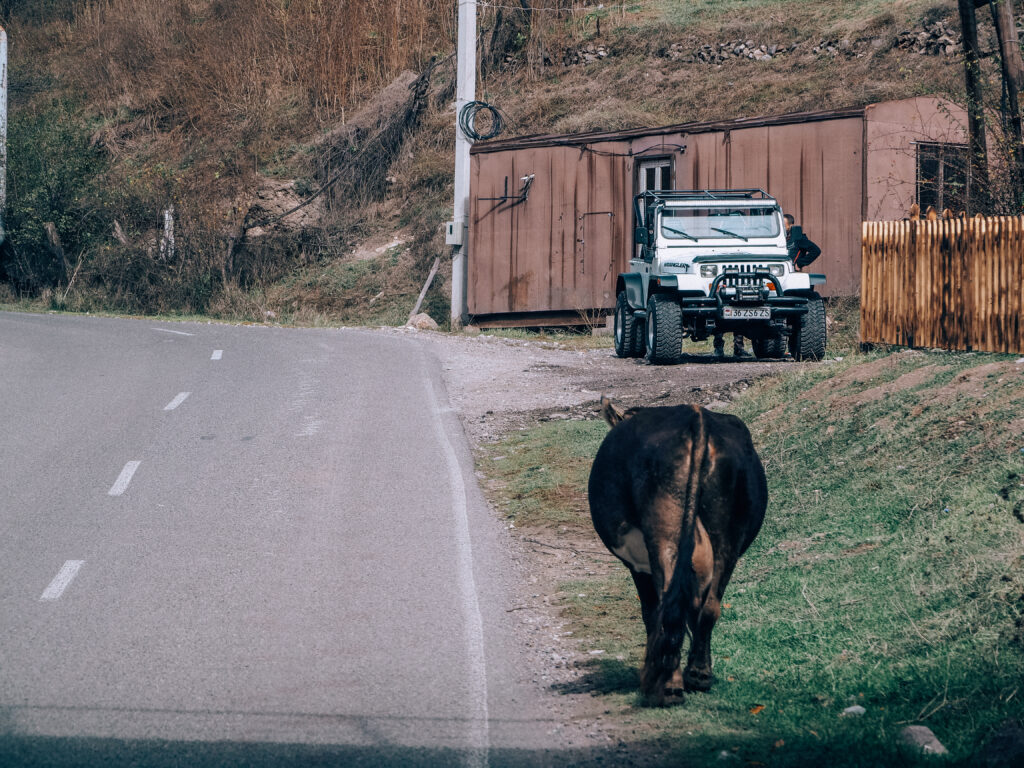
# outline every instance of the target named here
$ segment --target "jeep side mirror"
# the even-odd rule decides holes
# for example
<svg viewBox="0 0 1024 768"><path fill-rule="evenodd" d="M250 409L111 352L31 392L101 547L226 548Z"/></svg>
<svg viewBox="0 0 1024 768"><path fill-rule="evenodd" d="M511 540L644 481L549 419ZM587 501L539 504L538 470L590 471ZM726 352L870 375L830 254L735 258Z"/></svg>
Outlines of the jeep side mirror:
<svg viewBox="0 0 1024 768"><path fill-rule="evenodd" d="M637 245L648 246L650 245L647 229L639 226L635 228L634 241Z"/></svg>

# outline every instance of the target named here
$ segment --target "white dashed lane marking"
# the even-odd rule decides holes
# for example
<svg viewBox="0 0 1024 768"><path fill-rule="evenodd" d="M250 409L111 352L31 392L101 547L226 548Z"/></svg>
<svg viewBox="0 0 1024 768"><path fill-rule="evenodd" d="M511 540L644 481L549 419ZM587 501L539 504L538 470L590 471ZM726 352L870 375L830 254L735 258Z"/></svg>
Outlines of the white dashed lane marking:
<svg viewBox="0 0 1024 768"><path fill-rule="evenodd" d="M211 356L210 360L219 360L222 358L223 350L214 350Z"/></svg>
<svg viewBox="0 0 1024 768"><path fill-rule="evenodd" d="M189 396L191 392L181 392L173 400L164 407L165 412L166 411L174 410L186 400Z"/></svg>
<svg viewBox="0 0 1024 768"><path fill-rule="evenodd" d="M84 562L83 560L69 560L64 563L61 569L46 589L41 595L40 600L44 601L55 600L59 598L75 577Z"/></svg>
<svg viewBox="0 0 1024 768"><path fill-rule="evenodd" d="M171 334L187 336L194 336L195 334L175 330L160 328L153 327L152 330Z"/></svg>
<svg viewBox="0 0 1024 768"><path fill-rule="evenodd" d="M140 461L129 461L123 469L114 484L107 493L112 496L119 496L123 494L127 488L135 472L140 464Z"/></svg>

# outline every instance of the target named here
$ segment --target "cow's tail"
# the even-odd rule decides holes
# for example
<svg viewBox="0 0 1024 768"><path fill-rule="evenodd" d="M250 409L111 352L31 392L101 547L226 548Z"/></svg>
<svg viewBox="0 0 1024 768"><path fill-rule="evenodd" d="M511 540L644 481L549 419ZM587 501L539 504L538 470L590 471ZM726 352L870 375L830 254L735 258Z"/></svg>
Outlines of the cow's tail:
<svg viewBox="0 0 1024 768"><path fill-rule="evenodd" d="M642 693L652 703L661 704L664 698L665 686L680 666L682 646L686 636L691 617L699 610L702 597L693 565L695 527L701 489L700 479L707 456L708 441L703 412L698 407L695 419L691 422L689 467L685 477L679 478L682 513L678 532L676 558L670 580L660 599L653 629L649 637L641 684Z"/></svg>

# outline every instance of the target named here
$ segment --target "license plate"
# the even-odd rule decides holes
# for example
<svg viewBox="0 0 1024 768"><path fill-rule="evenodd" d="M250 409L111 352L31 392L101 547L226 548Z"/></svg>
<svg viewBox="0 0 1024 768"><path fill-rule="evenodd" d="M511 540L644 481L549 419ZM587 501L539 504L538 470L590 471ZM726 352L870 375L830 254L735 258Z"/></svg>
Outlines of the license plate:
<svg viewBox="0 0 1024 768"><path fill-rule="evenodd" d="M728 305L721 308L721 317L725 319L761 319L770 320L771 316L771 312L770 307L766 306L750 307L737 307Z"/></svg>

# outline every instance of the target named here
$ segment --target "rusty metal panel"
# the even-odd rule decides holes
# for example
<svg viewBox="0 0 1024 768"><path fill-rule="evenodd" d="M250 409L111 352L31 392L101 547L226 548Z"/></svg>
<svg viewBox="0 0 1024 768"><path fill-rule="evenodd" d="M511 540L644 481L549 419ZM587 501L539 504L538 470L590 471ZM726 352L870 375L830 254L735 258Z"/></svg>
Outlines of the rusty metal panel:
<svg viewBox="0 0 1024 768"><path fill-rule="evenodd" d="M575 284L571 293L563 294L561 308L581 310L595 308L609 308L614 306L614 286L619 267L630 247L626 239L632 223L630 202L632 194L631 164L628 154L628 147L604 145L601 154L590 152L581 153L576 171L575 247Z"/></svg>
<svg viewBox="0 0 1024 768"><path fill-rule="evenodd" d="M681 179L687 179L692 189L760 188L779 199L784 211L793 215L811 239L820 245L823 253L812 269L826 274L829 280L823 288L824 295L849 295L857 292L860 278L860 223L862 192L863 122L858 116L841 119L759 126L686 136L687 149Z"/></svg>
<svg viewBox="0 0 1024 768"><path fill-rule="evenodd" d="M684 156L684 171L677 175L677 184L680 188L701 189L724 188L727 184L727 150L724 140L724 132L710 132L687 136L687 150Z"/></svg>
<svg viewBox="0 0 1024 768"><path fill-rule="evenodd" d="M614 306L614 279L625 262L631 225L631 191L630 162L625 147L609 144L600 154L573 147L537 147L473 155L473 178L470 211L468 298L470 314L587 310ZM502 197L508 176L508 194L514 198L521 186L521 177L534 175L526 201L485 199Z"/></svg>
<svg viewBox="0 0 1024 768"><path fill-rule="evenodd" d="M724 133L722 139L727 155L727 169L726 188L758 188L767 190L770 162L773 158L769 145L770 127L757 127L740 130L732 130Z"/></svg>
<svg viewBox="0 0 1024 768"><path fill-rule="evenodd" d="M930 97L917 97L871 105L865 109L867 158L866 169L866 216L868 220L901 219L907 216L910 207L916 200L916 142L967 143L967 118L965 109L946 100Z"/></svg>
<svg viewBox="0 0 1024 768"><path fill-rule="evenodd" d="M779 200L784 212L791 213L808 236L821 247L823 253L810 269L826 274L827 282L820 291L827 296L855 295L860 289L861 219L863 188L863 120L854 118L801 125L775 126L770 128L769 152L772 158L771 175L766 181L768 191Z"/></svg>

